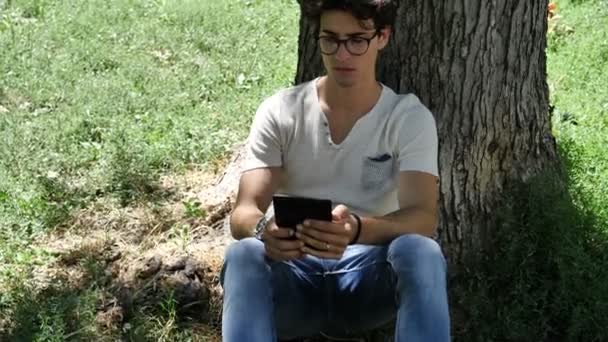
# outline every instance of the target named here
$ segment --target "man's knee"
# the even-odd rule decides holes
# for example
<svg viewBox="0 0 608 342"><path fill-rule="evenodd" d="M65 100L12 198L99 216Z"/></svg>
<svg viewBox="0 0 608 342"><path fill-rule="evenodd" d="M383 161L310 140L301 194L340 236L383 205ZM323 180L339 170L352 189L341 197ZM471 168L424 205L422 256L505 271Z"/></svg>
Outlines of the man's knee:
<svg viewBox="0 0 608 342"><path fill-rule="evenodd" d="M223 287L228 267L232 270L232 274L242 274L244 270L258 270L265 267L265 250L263 242L254 238L247 238L238 241L230 245L226 251L224 258L224 262L220 276L220 282Z"/></svg>
<svg viewBox="0 0 608 342"><path fill-rule="evenodd" d="M230 245L226 251L224 261L225 259L225 263L236 263L263 262L264 260L265 251L263 242L255 238L246 238L241 240L237 241Z"/></svg>
<svg viewBox="0 0 608 342"><path fill-rule="evenodd" d="M407 234L394 239L389 246L388 253L388 260L397 274L401 276L414 277L422 281L426 279L430 281L438 276L444 276L446 271L446 264L444 256L438 243L433 239L417 234Z"/></svg>

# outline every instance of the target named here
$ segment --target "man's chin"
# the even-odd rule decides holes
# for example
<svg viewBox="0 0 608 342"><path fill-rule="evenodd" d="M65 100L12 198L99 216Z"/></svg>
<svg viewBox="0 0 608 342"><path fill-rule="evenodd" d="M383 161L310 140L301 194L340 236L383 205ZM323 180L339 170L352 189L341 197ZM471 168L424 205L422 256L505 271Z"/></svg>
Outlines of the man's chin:
<svg viewBox="0 0 608 342"><path fill-rule="evenodd" d="M354 79L344 78L338 77L334 77L334 80L337 85L342 88L351 88L355 86L356 84L356 80Z"/></svg>

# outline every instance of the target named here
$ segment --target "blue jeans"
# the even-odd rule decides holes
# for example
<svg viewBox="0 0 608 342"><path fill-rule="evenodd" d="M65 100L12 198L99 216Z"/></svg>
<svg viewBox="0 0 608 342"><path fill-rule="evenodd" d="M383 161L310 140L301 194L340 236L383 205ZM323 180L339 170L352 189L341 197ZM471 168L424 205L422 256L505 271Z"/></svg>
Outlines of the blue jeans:
<svg viewBox="0 0 608 342"><path fill-rule="evenodd" d="M303 259L286 262L275 262L266 257L263 242L250 237L236 242L227 249L221 280L224 291L222 326L223 342L268 342L316 335L320 332L330 335L352 334L369 330L391 322L396 318L395 342L413 342L420 341L441 342L450 340L450 325L446 285L446 264L439 245L432 239L420 235L410 234L395 239L388 246L350 245L340 260L330 260L307 256Z"/></svg>

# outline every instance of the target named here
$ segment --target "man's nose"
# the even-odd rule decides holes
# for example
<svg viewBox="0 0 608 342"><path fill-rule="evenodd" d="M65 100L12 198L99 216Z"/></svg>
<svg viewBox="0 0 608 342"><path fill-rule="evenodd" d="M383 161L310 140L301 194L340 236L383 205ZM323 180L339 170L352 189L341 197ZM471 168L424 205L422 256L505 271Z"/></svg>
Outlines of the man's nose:
<svg viewBox="0 0 608 342"><path fill-rule="evenodd" d="M351 57L351 55L346 48L346 45L344 44L340 44L336 53L335 56L338 61L344 61Z"/></svg>

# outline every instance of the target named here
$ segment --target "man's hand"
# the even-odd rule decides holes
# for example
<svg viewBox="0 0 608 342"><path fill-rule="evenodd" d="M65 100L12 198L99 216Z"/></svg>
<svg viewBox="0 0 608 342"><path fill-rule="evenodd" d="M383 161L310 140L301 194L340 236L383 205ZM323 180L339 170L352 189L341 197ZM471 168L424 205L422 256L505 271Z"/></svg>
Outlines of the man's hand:
<svg viewBox="0 0 608 342"><path fill-rule="evenodd" d="M278 227L273 218L267 225L262 235L262 239L264 243L267 256L276 261L287 261L302 258L304 254L302 248L304 245L303 241L290 239L294 236L295 232L291 229L282 228Z"/></svg>
<svg viewBox="0 0 608 342"><path fill-rule="evenodd" d="M298 226L296 235L306 246L302 247L302 251L307 254L313 255L321 258L334 259L340 259L346 248L355 236L357 227L349 210L345 205L339 205L332 211L333 220L332 222L313 220L305 220L303 224Z"/></svg>

